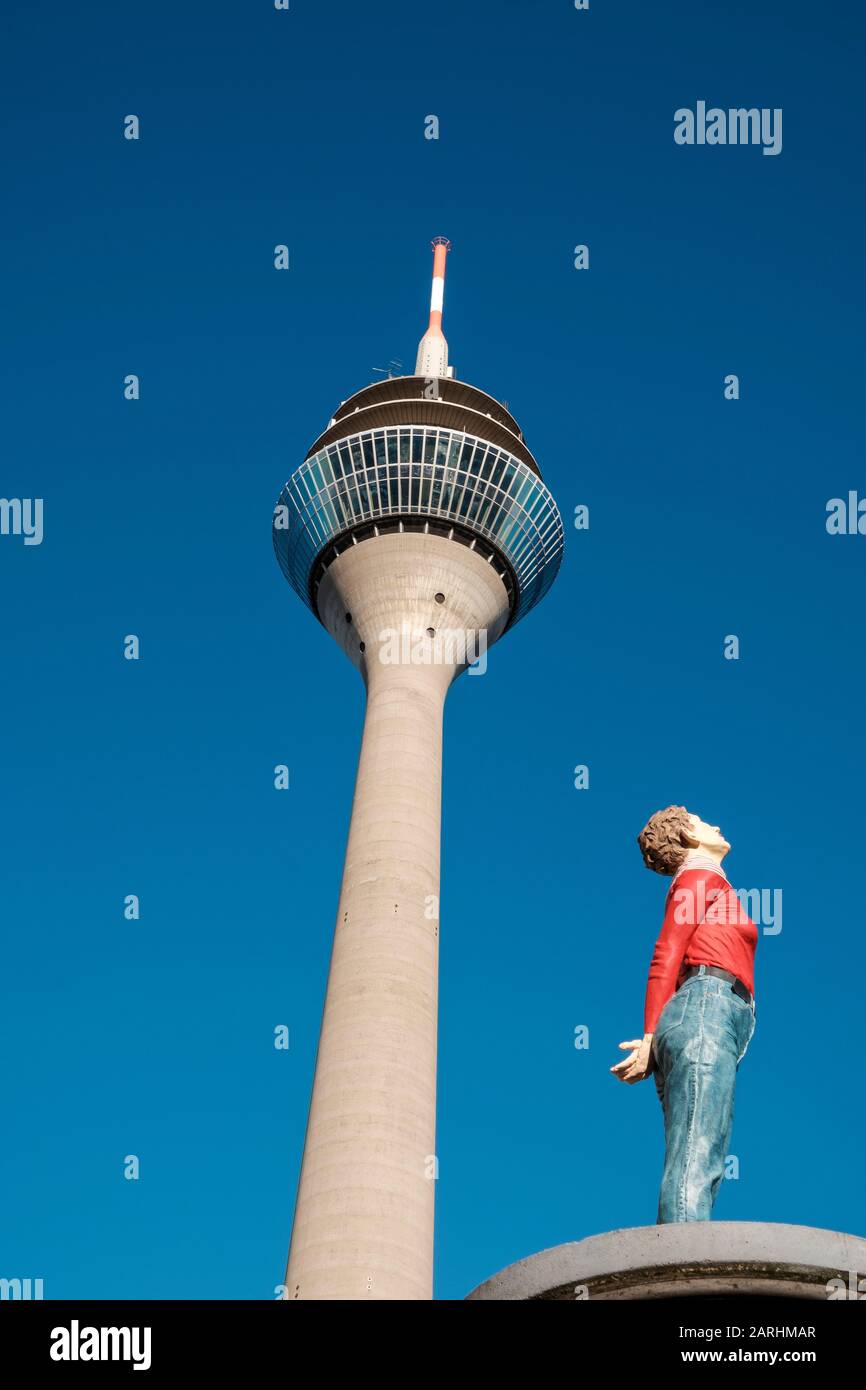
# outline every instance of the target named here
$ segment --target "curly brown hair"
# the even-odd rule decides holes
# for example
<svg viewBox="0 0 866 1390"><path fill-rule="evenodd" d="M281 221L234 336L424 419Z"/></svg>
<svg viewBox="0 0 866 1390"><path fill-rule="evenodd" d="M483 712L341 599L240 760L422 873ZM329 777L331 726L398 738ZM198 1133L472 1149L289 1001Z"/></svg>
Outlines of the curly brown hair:
<svg viewBox="0 0 866 1390"><path fill-rule="evenodd" d="M689 814L683 806L670 806L653 814L637 838L645 865L659 874L672 876L683 862L690 847L691 825Z"/></svg>

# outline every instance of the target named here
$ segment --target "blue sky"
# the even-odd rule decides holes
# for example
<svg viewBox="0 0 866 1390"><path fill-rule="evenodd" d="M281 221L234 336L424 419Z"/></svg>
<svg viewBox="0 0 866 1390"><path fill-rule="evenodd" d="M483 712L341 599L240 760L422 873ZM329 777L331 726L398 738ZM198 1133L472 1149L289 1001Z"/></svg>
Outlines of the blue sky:
<svg viewBox="0 0 866 1390"><path fill-rule="evenodd" d="M644 982L667 885L643 869L634 838L654 808L682 802L728 832L734 883L783 891L783 931L758 943L758 1029L740 1075L733 1145L741 1173L720 1192L718 1218L806 1223L866 1234L862 1084L864 756L864 536L828 537L826 501L866 487L862 408L863 12L853 5L792 3L638 4L440 0L435 10L398 3L157 3L8 8L5 183L15 194L3 229L6 302L3 496L44 498L44 543L0 536L4 623L3 1018L0 1275L44 1278L46 1297L271 1298L284 1269L363 713L359 677L283 581L272 554L269 517L281 486L340 402L395 356L410 369L426 320L431 235L451 237L445 327L458 375L510 403L567 522L564 568L546 601L492 652L486 677L456 684L447 705L442 902L437 1297L459 1298L501 1266L548 1245L654 1220L663 1132L652 1083L628 1089L608 1075L620 1040L641 1031ZM697 102L784 109L784 151L676 146L672 113ZM274 791L273 765L286 762L292 790ZM575 243L590 245L590 271L572 268ZM122 399L128 372L141 375L141 400ZM141 117L140 141L121 138L126 114ZM275 244L290 246L291 270L273 270ZM123 660L125 634L140 636L141 660ZM123 920L128 893L141 896L141 921ZM588 532L569 525L577 504L591 507ZM139 1155L140 1181L123 1179L124 1155ZM590 789L573 789L575 764L590 766ZM723 399L726 374L740 376L740 400ZM427 114L440 116L440 140L422 138ZM290 1051L273 1049L276 1025L290 1027ZM576 1025L590 1026L590 1049L573 1048ZM740 637L739 661L721 655L729 633Z"/></svg>

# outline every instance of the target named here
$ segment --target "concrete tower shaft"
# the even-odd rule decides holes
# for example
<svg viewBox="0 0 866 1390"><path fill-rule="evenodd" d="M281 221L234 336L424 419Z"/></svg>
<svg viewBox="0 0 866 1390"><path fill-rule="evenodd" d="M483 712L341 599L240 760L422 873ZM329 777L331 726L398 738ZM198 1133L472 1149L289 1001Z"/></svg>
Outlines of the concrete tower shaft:
<svg viewBox="0 0 866 1390"><path fill-rule="evenodd" d="M349 548L328 570L318 596L323 623L362 671L367 689L367 706L287 1276L290 1299L420 1300L431 1299L436 1157L435 1141L442 719L447 688L464 665L461 638L480 631L493 643L508 621L509 597L495 570L474 551L437 536L405 532ZM444 635L457 638L449 650Z"/></svg>

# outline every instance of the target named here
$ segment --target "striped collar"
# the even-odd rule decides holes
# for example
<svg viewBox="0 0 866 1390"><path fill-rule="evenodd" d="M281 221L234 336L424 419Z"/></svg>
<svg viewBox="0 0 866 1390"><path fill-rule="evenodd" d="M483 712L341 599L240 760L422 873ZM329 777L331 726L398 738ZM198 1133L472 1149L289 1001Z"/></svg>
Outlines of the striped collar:
<svg viewBox="0 0 866 1390"><path fill-rule="evenodd" d="M673 878L672 885L683 872L690 870L709 870L727 882L729 881L721 864L706 854L695 852L688 855L679 868Z"/></svg>

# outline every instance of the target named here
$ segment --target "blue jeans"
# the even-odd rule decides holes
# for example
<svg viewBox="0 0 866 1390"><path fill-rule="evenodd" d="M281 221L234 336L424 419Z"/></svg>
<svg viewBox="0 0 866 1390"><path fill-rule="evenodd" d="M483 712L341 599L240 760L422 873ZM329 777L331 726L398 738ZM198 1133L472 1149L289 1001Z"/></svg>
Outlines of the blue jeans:
<svg viewBox="0 0 866 1390"><path fill-rule="evenodd" d="M688 979L666 1004L658 1021L652 1046L656 1087L664 1111L666 1154L659 1200L657 1223L709 1220L723 1172L733 1121L736 1072L751 1040L755 1026L755 1007L734 994L730 982L708 974L702 972Z"/></svg>

